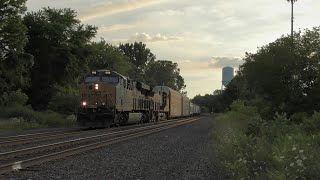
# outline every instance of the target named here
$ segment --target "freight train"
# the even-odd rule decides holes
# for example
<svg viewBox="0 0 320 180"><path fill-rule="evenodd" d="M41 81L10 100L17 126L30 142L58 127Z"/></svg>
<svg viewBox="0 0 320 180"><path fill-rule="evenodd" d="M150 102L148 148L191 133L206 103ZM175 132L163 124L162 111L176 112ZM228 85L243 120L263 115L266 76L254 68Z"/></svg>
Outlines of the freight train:
<svg viewBox="0 0 320 180"><path fill-rule="evenodd" d="M108 127L112 125L121 125L137 123L144 123L181 117L200 115L200 108L198 105L191 103L188 97L166 86L159 86L151 87L141 82L130 79L114 71L106 70L97 70L86 74L81 83L80 87L81 103L77 113L77 121L80 126L85 127Z"/></svg>

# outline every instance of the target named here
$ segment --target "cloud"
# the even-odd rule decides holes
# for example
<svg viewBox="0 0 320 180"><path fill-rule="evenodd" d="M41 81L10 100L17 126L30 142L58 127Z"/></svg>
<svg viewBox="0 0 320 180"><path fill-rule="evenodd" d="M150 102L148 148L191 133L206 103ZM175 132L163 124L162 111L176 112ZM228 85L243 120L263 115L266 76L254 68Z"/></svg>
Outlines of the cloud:
<svg viewBox="0 0 320 180"><path fill-rule="evenodd" d="M220 72L224 66L230 66L236 68L243 63L242 58L238 57L212 57L210 61L208 63L208 56L207 58L203 57L204 58L192 59L181 59L176 61L178 64L182 72L189 74L191 73L195 73L199 74L200 72L206 74L211 72L216 71Z"/></svg>
<svg viewBox="0 0 320 180"><path fill-rule="evenodd" d="M208 66L207 62L199 61L200 60L183 59L185 60L180 60L176 61L178 64L179 68L180 68L182 73L186 73L187 75L194 74L194 73L199 75L200 71L202 73L206 73L212 71L212 68Z"/></svg>
<svg viewBox="0 0 320 180"><path fill-rule="evenodd" d="M131 29L137 26L136 24L113 24L115 25L107 26L103 26L98 29L99 33L108 32L116 31L125 30Z"/></svg>
<svg viewBox="0 0 320 180"><path fill-rule="evenodd" d="M164 41L181 40L181 38L179 37L168 37L164 35L162 35L159 33L154 36L152 36L144 32L142 33L136 33L134 37L130 39L134 40L132 41L143 42L151 42Z"/></svg>
<svg viewBox="0 0 320 180"><path fill-rule="evenodd" d="M180 60L179 63L191 63L191 60Z"/></svg>
<svg viewBox="0 0 320 180"><path fill-rule="evenodd" d="M105 1L98 6L88 8L84 10L80 13L80 20L82 21L86 21L98 18L100 17L104 17L114 15L120 13L126 12L142 8L158 4L163 2L167 0L123 0L123 1L119 3L115 3L111 1Z"/></svg>
<svg viewBox="0 0 320 180"><path fill-rule="evenodd" d="M242 59L239 57L211 57L213 58L209 61L208 65L209 67L218 68L222 68L226 66L230 66L236 68L243 63Z"/></svg>
<svg viewBox="0 0 320 180"><path fill-rule="evenodd" d="M170 10L166 10L158 12L159 15L162 16L181 16L185 15L185 12L181 10L176 10L168 9Z"/></svg>

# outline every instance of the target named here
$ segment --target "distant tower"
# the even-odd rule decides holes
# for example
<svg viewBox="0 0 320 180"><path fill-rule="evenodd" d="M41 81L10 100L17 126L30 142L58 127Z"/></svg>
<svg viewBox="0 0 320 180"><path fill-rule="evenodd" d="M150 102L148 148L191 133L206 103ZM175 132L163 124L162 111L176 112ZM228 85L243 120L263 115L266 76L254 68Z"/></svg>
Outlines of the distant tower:
<svg viewBox="0 0 320 180"><path fill-rule="evenodd" d="M226 66L228 67L224 67L222 70L222 83L221 90L225 89L223 88L228 86L227 85L231 82L231 81L234 77L234 68L232 67Z"/></svg>

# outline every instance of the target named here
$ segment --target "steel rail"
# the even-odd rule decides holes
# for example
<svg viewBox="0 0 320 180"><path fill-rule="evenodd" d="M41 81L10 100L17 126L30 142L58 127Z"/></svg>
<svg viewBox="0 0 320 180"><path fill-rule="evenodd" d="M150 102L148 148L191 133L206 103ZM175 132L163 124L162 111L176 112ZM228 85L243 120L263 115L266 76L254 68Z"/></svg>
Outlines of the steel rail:
<svg viewBox="0 0 320 180"><path fill-rule="evenodd" d="M106 133L87 137L79 138L71 140L43 145L28 148L17 150L1 153L0 154L0 160L7 159L18 156L30 154L36 152L48 150L65 146L70 146L81 143L86 141L95 139L100 138L105 138L105 137L128 133L130 133L147 129L160 127L162 126L166 126L180 122L191 120L189 119L183 119L185 120L181 120L167 123L155 124L148 126L125 130L121 131L111 132Z"/></svg>
<svg viewBox="0 0 320 180"><path fill-rule="evenodd" d="M58 131L42 133L38 133L26 135L13 136L9 137L3 137L2 139L9 139L11 140L1 141L0 137L0 147L16 145L21 144L25 144L37 141L39 140L42 141L60 138L61 137L65 138L66 137L76 136L79 135L92 134L103 130L99 129L96 129L98 130L86 131L81 131L67 132L61 131L63 132ZM142 126L146 126L154 124L166 123L174 121L178 121L176 119L174 120L170 120L157 122L153 122L144 124L134 125L130 127L129 126L125 126L113 129L106 129L109 131L114 131L129 128L133 128ZM13 140L11 139L9 138L13 138Z"/></svg>
<svg viewBox="0 0 320 180"><path fill-rule="evenodd" d="M7 164L7 165L0 166L0 174L10 173L9 172L26 168L32 166L44 163L45 162L54 160L81 153L85 152L86 151L95 149L127 140L143 136L161 131L185 124L193 122L197 120L202 119L200 118L197 119L187 120L183 122L175 123L175 124L163 127L160 127L153 129L141 132L137 132L132 134L129 134L124 136L118 137L100 142L93 143L66 150L61 151L46 155L44 155L37 157L25 160Z"/></svg>
<svg viewBox="0 0 320 180"><path fill-rule="evenodd" d="M69 129L58 131L50 131L35 133L24 134L11 136L0 136L0 141L5 140L9 140L7 139L12 140L17 139L26 138L34 136L48 135L56 133L62 133L75 131L79 131L79 129L75 128L73 129Z"/></svg>

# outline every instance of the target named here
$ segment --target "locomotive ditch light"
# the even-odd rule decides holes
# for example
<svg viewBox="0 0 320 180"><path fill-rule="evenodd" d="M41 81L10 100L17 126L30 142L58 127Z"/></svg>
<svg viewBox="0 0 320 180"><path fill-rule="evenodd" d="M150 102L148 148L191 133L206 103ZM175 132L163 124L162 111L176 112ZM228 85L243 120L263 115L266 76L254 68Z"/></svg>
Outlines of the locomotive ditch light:
<svg viewBox="0 0 320 180"><path fill-rule="evenodd" d="M88 104L84 101L83 103L82 101L82 105L85 106Z"/></svg>

